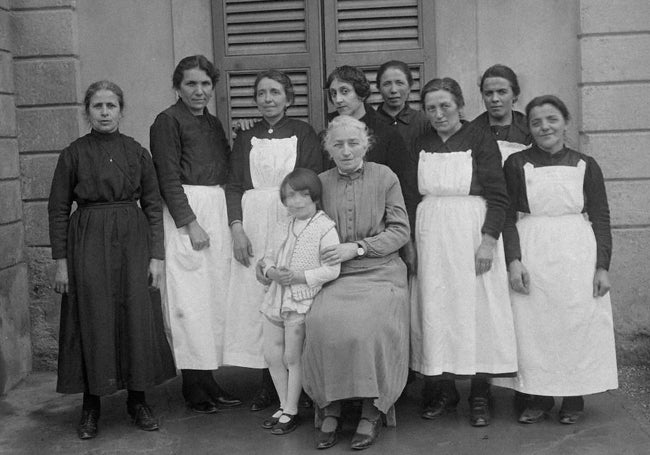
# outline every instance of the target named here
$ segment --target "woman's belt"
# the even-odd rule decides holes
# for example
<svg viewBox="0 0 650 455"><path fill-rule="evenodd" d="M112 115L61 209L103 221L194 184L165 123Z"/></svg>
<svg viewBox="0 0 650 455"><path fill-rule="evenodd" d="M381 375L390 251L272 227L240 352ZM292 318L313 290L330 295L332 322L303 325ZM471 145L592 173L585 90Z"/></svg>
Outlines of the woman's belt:
<svg viewBox="0 0 650 455"><path fill-rule="evenodd" d="M78 204L78 209L108 209L124 207L129 207L131 206L137 208L138 206L136 201L113 201L111 202L97 202Z"/></svg>

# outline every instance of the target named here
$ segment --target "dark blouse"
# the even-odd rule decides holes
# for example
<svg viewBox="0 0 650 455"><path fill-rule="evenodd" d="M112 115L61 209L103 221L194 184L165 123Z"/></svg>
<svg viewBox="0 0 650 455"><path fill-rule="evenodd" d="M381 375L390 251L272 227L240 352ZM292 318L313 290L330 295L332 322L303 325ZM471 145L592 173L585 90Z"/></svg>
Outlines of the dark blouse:
<svg viewBox="0 0 650 455"><path fill-rule="evenodd" d="M504 168L511 204L507 211L504 232L504 243L507 264L516 259L521 259L519 236L516 226L517 212L530 213L527 197L524 170L524 164L531 163L534 167L555 166L576 166L582 160L586 161L586 166L583 185L584 203L583 213L587 213L595 235L597 247L597 260L596 267L608 270L612 251L612 241L610 225L610 216L604 180L602 172L595 160L591 157L566 147L562 150L554 154L547 153L534 145L530 148L512 155L505 161Z"/></svg>
<svg viewBox="0 0 650 455"><path fill-rule="evenodd" d="M423 135L417 138L410 152L408 161L404 167L402 182L406 206L411 224L415 226L415 217L417 206L422 198L418 188L418 179L419 153L423 150L429 153L446 153L472 150L473 166L470 190L469 195L481 196L486 200L487 206L486 217L482 227L481 232L498 239L503 227L505 216L505 212L508 206L508 196L501 164L501 156L496 142L490 132L463 121L462 128L444 142L433 128Z"/></svg>
<svg viewBox="0 0 650 455"><path fill-rule="evenodd" d="M297 136L297 154L295 168L301 167L310 169L319 174L322 170L321 145L318 136L310 125L302 121L284 116L285 117L271 127L269 123L263 119L255 124L251 129L239 132L233 144L232 163L232 173L226 189L226 198L229 223L242 219L241 199L244 192L254 187L251 179L249 157L251 149L251 141L253 137L260 139L283 139Z"/></svg>
<svg viewBox="0 0 650 455"><path fill-rule="evenodd" d="M407 105L394 117L387 113L383 108L383 104L378 107L376 111L380 120L394 127L398 131L406 145L408 151L411 149L416 138L428 131L432 127L425 114L421 111L415 110Z"/></svg>
<svg viewBox="0 0 650 455"><path fill-rule="evenodd" d="M67 258L68 227L71 208L73 201L80 205L99 203L138 201L149 223L151 239L151 258L164 259L162 208L155 171L149 152L132 138L117 132L105 134L91 129L90 133L76 140L61 152L55 170L49 199L48 210L50 223L49 228L53 259Z"/></svg>
<svg viewBox="0 0 650 455"><path fill-rule="evenodd" d="M483 129L491 131L495 139L515 143L526 145L530 145L532 142L532 137L529 132L526 116L520 112L512 110L512 124L503 126L499 125L490 125L489 120L488 113L485 112L476 117L471 123L473 125Z"/></svg>
<svg viewBox="0 0 650 455"><path fill-rule="evenodd" d="M177 227L184 226L197 218L189 205L182 184L206 186L223 185L227 183L231 151L227 137L220 121L205 109L202 116L194 116L180 99L176 103L158 115L150 129L150 146L159 181L161 194Z"/></svg>
<svg viewBox="0 0 650 455"><path fill-rule="evenodd" d="M403 139L397 130L393 128L387 128L386 122L380 118L379 114L369 105L365 104L366 114L359 120L366 124L373 141L371 146L366 155L365 160L368 161L386 165L401 178L401 171L402 163L408 155L408 150ZM325 169L333 168L334 164L326 151L323 151L324 161L323 165ZM327 116L330 121L338 115L338 112L333 112Z"/></svg>

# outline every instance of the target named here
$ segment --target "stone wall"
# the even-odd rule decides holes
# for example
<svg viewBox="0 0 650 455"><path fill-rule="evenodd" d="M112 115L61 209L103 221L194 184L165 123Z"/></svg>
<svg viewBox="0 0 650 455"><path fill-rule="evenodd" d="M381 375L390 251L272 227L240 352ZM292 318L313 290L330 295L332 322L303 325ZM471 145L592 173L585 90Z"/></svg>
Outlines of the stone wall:
<svg viewBox="0 0 650 455"><path fill-rule="evenodd" d="M80 99L78 41L76 2L72 0L30 0L12 2L12 14L15 37L14 61L15 109L24 215L25 237L29 275L29 304L32 332L34 369L54 369L56 365L58 344L57 344L60 297L52 291L53 263L49 246L47 203L52 175L60 151L80 135Z"/></svg>
<svg viewBox="0 0 650 455"><path fill-rule="evenodd" d="M623 363L645 361L650 361L650 282L648 273L650 258L650 24L650 3L646 0L629 0L613 2L609 0L581 0L580 5L581 96L582 120L580 135L581 149L597 159L605 176L613 224L614 252L611 268L612 296L619 357Z"/></svg>
<svg viewBox="0 0 650 455"><path fill-rule="evenodd" d="M31 369L32 365L28 303L27 267L24 254L25 240L25 232L23 224L23 209L21 199L19 160L15 104L15 92L13 67L14 35L12 31L12 18L9 1L0 0L0 396L21 380Z"/></svg>

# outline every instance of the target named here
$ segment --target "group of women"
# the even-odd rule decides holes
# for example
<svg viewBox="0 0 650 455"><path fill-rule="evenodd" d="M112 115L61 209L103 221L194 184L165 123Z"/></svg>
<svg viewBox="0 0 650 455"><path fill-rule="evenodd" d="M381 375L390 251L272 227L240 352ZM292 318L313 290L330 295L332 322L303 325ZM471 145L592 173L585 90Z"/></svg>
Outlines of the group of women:
<svg viewBox="0 0 650 455"><path fill-rule="evenodd" d="M407 104L413 80L407 64L393 60L379 67L376 84L385 102L376 110L366 103L371 85L360 68L337 67L326 80L327 94L335 110L321 139L310 125L286 116L294 95L290 77L277 70L262 71L255 80L252 96L263 118L246 131L239 131L231 149L221 123L206 109L219 73L204 56L190 56L180 61L171 79L179 101L157 116L151 128L151 155L117 129L124 106L122 90L105 80L89 86L83 103L92 131L62 151L53 179L49 207L52 252L57 264L55 290L64 294L61 323L58 391L84 394L82 416L77 429L80 439L96 437L101 395L128 388L127 410L139 428L153 431L159 426L144 398L144 390L175 375L174 366L182 372L184 398L192 411L206 413L242 403L216 384L212 371L223 365L270 369L282 406L263 425L277 435L295 429L300 385L314 402L319 424L315 445L322 450L337 444L344 400L361 400L361 416L350 447L363 450L374 443L383 424L394 422L394 405L406 385L409 368L424 376L422 418L434 419L454 410L460 398L454 380L470 379L470 424L481 427L490 423L490 384L514 388L522 423L540 422L552 407L554 395L563 397L559 422L576 423L584 407L582 396L618 387L607 271L611 254L609 214L602 173L593 159L564 145L569 114L563 102L551 94L532 99L524 115L512 109L521 91L514 71L500 64L487 69L479 85L487 111L470 123L463 119L464 98L459 84L451 78L433 79L421 87L421 111ZM330 217L339 235L320 250L320 264L336 268L337 279L313 286L308 308L290 314L260 311L270 284L312 286L305 272L299 280L264 262L286 250L288 238L297 243L295 226ZM304 168L321 174L304 187L284 186L290 173ZM301 357L288 345L295 333L305 338ZM253 402L252 410L264 409L270 402L268 389ZM280 349L263 346L269 332ZM156 287L161 288L162 306L157 301Z"/></svg>

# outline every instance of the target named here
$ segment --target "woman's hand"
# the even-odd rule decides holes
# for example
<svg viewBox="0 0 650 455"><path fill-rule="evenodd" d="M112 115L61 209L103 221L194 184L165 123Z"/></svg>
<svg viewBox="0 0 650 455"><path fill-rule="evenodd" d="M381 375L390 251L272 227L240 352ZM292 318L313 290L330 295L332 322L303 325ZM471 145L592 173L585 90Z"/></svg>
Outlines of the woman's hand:
<svg viewBox="0 0 650 455"><path fill-rule="evenodd" d="M514 259L510 264L508 269L509 273L509 280L511 288L515 291L524 294L530 294L530 278L529 274L524 266L519 259Z"/></svg>
<svg viewBox="0 0 650 455"><path fill-rule="evenodd" d="M331 266L342 263L357 257L357 251L358 247L357 243L341 243L343 244L334 245L326 247L321 250L321 262L326 265Z"/></svg>
<svg viewBox="0 0 650 455"><path fill-rule="evenodd" d="M190 240L192 246L194 250L199 251L210 246L210 240L209 236L206 231L202 228L195 219L186 225L186 229L188 233Z"/></svg>
<svg viewBox="0 0 650 455"><path fill-rule="evenodd" d="M233 241L233 253L236 260L246 267L250 267L250 258L254 256L252 246L244 230L241 222L236 222L231 225L231 233Z"/></svg>
<svg viewBox="0 0 650 455"><path fill-rule="evenodd" d="M407 244L402 247L401 252L401 256L407 267L408 275L417 275L417 252L415 244L412 240L409 240Z"/></svg>
<svg viewBox="0 0 650 455"><path fill-rule="evenodd" d="M151 286L159 289L162 284L163 277L164 271L164 261L159 259L151 258L149 265L149 275L151 278Z"/></svg>
<svg viewBox="0 0 650 455"><path fill-rule="evenodd" d="M260 284L266 286L270 284L272 280L268 278L268 277L264 275L264 269L266 266L265 262L261 258L256 264L255 270L256 276L256 278Z"/></svg>
<svg viewBox="0 0 650 455"><path fill-rule="evenodd" d="M607 270L601 268L597 268L595 273L593 283L593 298L605 296L609 291L611 286Z"/></svg>
<svg viewBox="0 0 650 455"><path fill-rule="evenodd" d="M488 234L483 234L481 243L478 248L475 254L475 274L478 276L487 272L491 269L494 254L494 250L497 244L497 240Z"/></svg>
<svg viewBox="0 0 650 455"><path fill-rule="evenodd" d="M67 262L66 258L56 259L56 267L54 285L54 291L61 294L68 293L69 289L69 284Z"/></svg>

